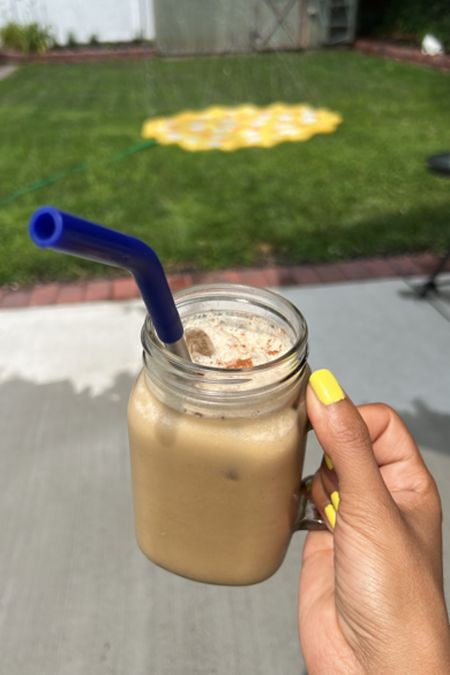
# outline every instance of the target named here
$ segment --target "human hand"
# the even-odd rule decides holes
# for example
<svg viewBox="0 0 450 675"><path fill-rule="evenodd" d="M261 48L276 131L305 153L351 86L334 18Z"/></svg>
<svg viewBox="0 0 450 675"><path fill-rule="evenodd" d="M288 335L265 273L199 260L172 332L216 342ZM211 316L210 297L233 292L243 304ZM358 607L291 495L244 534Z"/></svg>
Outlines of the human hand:
<svg viewBox="0 0 450 675"><path fill-rule="evenodd" d="M300 583L299 622L300 641L309 675L366 674L407 675L442 675L450 673L450 648L448 620L443 591L441 524L441 506L436 486L422 459L416 444L398 415L385 404L373 404L354 407L330 371L313 372L307 392L307 412L318 439L326 455L312 485L312 498L329 526L329 532L309 532L305 543Z"/></svg>

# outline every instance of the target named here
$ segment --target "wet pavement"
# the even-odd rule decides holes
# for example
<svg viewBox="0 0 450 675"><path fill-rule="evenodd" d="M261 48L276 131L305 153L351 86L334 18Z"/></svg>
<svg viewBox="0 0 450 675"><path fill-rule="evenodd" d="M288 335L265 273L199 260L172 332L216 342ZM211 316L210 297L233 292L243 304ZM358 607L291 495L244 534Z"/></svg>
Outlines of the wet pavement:
<svg viewBox="0 0 450 675"><path fill-rule="evenodd" d="M141 360L139 335L145 312L139 300L8 310L0 311L0 515L0 672L10 675L233 675L298 675L303 669L296 628L297 587L304 534L295 534L282 568L270 580L249 588L212 587L179 578L152 565L139 551L134 540L126 420L127 397ZM411 428L438 483L443 502L447 596L450 590L450 366L450 288L438 300L420 301L413 297L406 282L398 280L280 288L305 314L310 328L311 367L331 367L355 402L383 400L397 408ZM314 470L322 455L311 434L306 461L306 471Z"/></svg>

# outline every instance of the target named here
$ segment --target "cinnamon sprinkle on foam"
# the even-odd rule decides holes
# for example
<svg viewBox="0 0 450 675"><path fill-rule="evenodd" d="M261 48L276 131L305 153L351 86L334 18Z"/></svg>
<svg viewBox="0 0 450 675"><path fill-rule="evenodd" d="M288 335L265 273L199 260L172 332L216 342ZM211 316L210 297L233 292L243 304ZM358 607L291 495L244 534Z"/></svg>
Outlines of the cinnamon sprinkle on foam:
<svg viewBox="0 0 450 675"><path fill-rule="evenodd" d="M207 313L201 313L188 317L184 320L186 337L192 360L196 363L217 368L232 369L249 368L266 363L288 351L293 344L286 330L276 323L259 316L220 311L211 311Z"/></svg>

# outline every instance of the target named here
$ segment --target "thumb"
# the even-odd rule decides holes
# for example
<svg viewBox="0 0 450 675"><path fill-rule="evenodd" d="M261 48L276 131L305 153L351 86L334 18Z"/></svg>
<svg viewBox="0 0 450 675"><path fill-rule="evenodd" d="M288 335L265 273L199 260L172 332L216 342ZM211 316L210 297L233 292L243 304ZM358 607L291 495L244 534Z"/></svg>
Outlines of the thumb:
<svg viewBox="0 0 450 675"><path fill-rule="evenodd" d="M354 496L358 500L365 499L369 493L378 500L389 495L382 478L375 458L367 426L357 409L346 395L334 375L328 369L316 370L311 376L307 392L307 412L318 440L324 451L326 463L329 469L334 468L338 478L341 498Z"/></svg>

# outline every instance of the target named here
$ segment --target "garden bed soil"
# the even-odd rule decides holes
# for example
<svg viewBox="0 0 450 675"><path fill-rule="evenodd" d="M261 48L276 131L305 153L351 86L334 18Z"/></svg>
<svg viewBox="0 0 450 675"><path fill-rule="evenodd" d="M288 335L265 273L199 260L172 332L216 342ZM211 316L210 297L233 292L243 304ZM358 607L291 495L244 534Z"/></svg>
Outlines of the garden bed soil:
<svg viewBox="0 0 450 675"><path fill-rule="evenodd" d="M117 60L140 59L153 57L156 53L154 48L149 46L120 46L118 47L92 47L68 49L57 49L51 50L43 54L25 54L11 50L0 50L0 64L12 63L17 64L40 63L72 63L95 62Z"/></svg>
<svg viewBox="0 0 450 675"><path fill-rule="evenodd" d="M448 54L437 56L423 55L419 47L406 46L402 43L398 44L386 41L381 41L365 39L358 39L355 43L355 49L362 52L379 56L435 68L445 71L450 71L450 55Z"/></svg>

